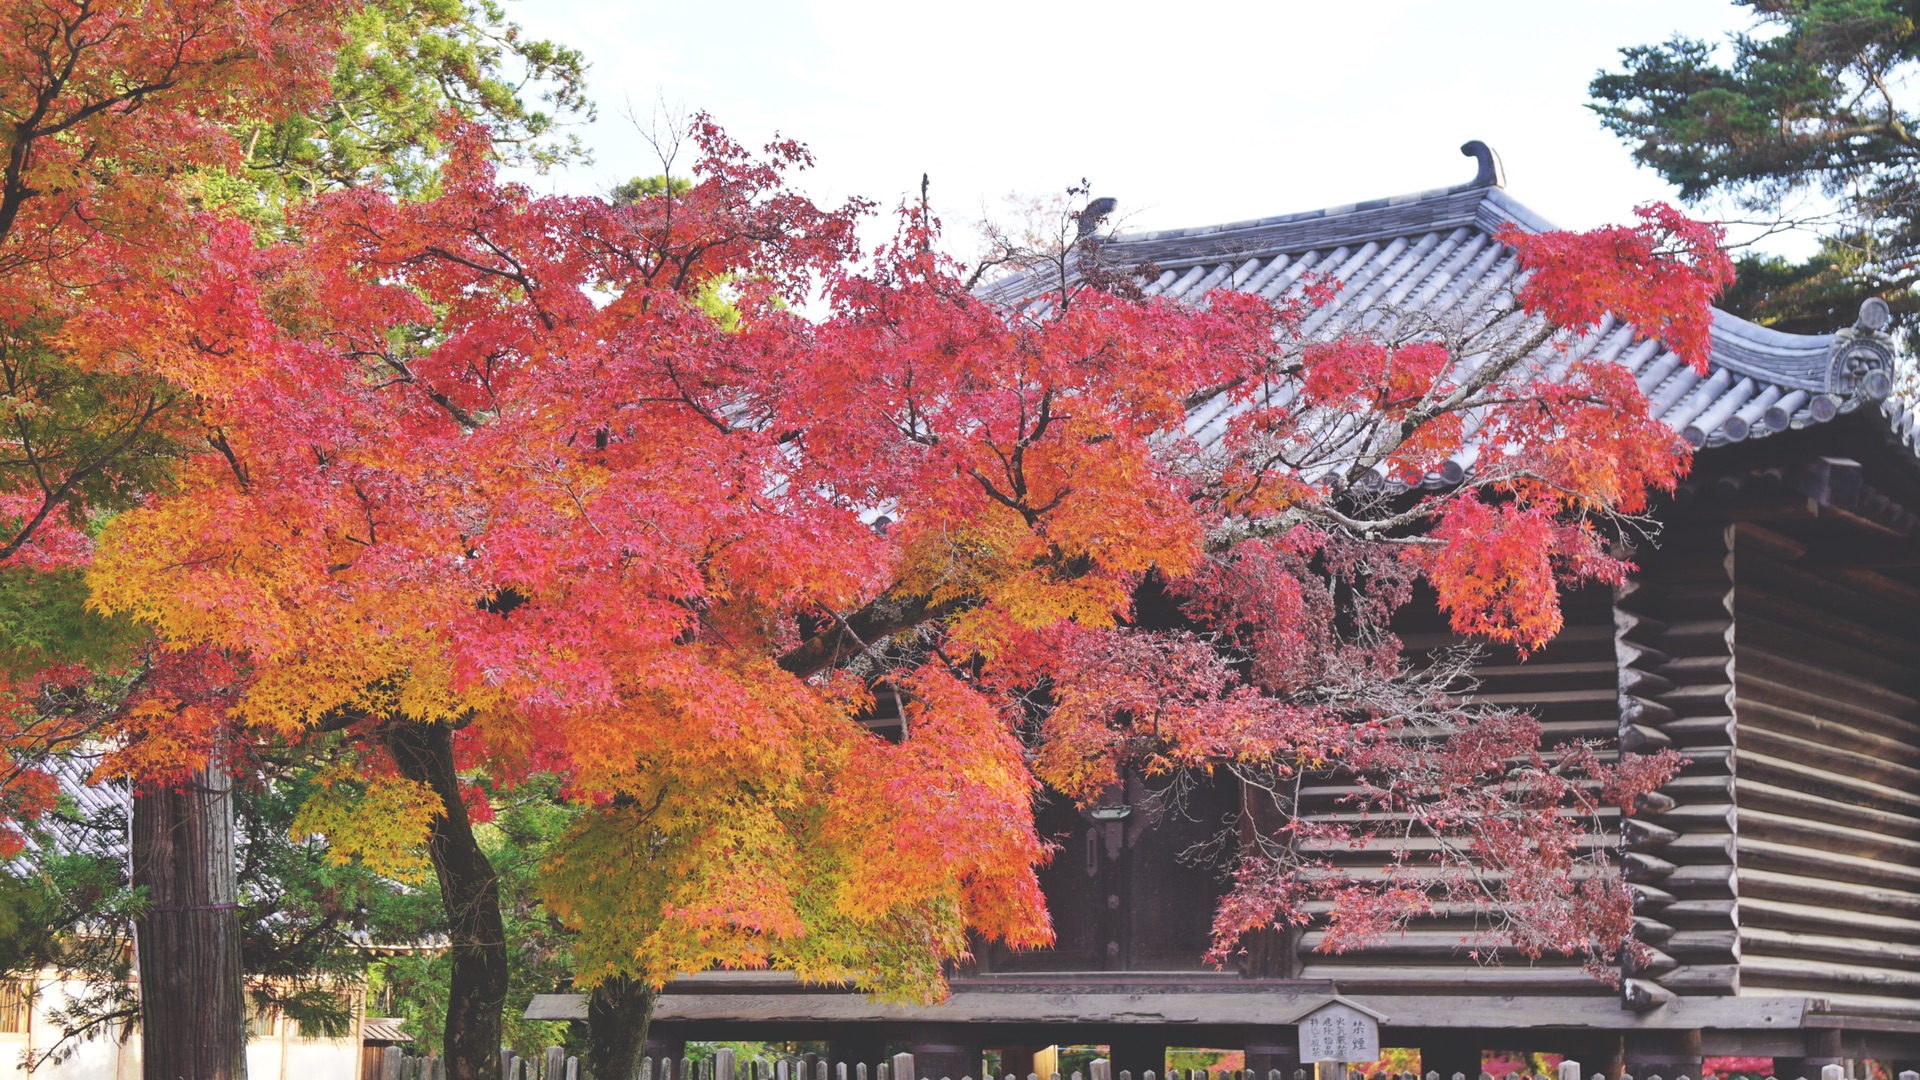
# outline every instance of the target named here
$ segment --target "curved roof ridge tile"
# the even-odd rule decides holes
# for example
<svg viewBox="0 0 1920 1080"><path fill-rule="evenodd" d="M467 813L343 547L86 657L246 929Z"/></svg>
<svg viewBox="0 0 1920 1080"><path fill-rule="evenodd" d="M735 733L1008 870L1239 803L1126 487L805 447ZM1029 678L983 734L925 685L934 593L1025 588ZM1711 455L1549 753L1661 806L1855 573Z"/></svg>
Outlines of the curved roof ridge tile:
<svg viewBox="0 0 1920 1080"><path fill-rule="evenodd" d="M1455 188L1436 188L1423 191L1284 214L1217 224L1115 234L1114 239L1120 242L1167 240L1265 229L1277 226L1424 203L1442 201L1465 194Z"/></svg>

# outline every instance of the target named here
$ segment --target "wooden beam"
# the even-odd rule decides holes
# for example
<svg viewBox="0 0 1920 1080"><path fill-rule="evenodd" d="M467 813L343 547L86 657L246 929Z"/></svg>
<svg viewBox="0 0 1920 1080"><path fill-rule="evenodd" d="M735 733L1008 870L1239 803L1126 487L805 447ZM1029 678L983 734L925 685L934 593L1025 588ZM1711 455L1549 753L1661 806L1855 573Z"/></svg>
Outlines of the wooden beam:
<svg viewBox="0 0 1920 1080"><path fill-rule="evenodd" d="M1749 548L1756 549L1786 563L1794 563L1807 554L1810 549L1807 544L1756 523L1747 522L1735 525L1735 547L1736 557Z"/></svg>
<svg viewBox="0 0 1920 1080"><path fill-rule="evenodd" d="M1869 937L1806 933L1745 926L1739 933L1739 943L1746 956L1764 955L1813 961L1836 961L1920 973L1920 946L1875 940ZM1920 974L1916 974L1915 988L1920 989Z"/></svg>
<svg viewBox="0 0 1920 1080"><path fill-rule="evenodd" d="M1751 868L1742 871L1742 897L1753 897L1805 904L1824 904L1839 908L1909 919L1920 918L1920 896L1908 891L1848 884L1826 878L1768 869Z"/></svg>
<svg viewBox="0 0 1920 1080"><path fill-rule="evenodd" d="M1740 901L1742 922L1749 927L1838 935L1870 940L1920 944L1920 919L1906 919L1857 911L1838 906L1783 902L1748 895Z"/></svg>
<svg viewBox="0 0 1920 1080"><path fill-rule="evenodd" d="M1806 847L1844 855L1887 862L1906 867L1920 866L1920 841L1870 830L1807 819L1796 815L1770 812L1742 807L1738 812L1739 831L1742 845L1751 840Z"/></svg>
<svg viewBox="0 0 1920 1080"><path fill-rule="evenodd" d="M1740 808L1783 814L1808 822L1825 822L1908 839L1920 838L1920 817L1874 809L1850 802L1824 797L1794 788L1771 784L1743 777L1737 781Z"/></svg>
<svg viewBox="0 0 1920 1080"><path fill-rule="evenodd" d="M1835 963L1765 955L1746 955L1741 964L1744 975L1753 985L1816 992L1822 989L1866 990L1907 994L1920 992L1920 970Z"/></svg>
<svg viewBox="0 0 1920 1080"><path fill-rule="evenodd" d="M1920 867L1908 866L1821 849L1758 839L1742 836L1740 843L1740 855L1743 868L1818 877L1837 882L1910 892L1920 902ZM1669 877L1667 882L1670 888L1675 878Z"/></svg>

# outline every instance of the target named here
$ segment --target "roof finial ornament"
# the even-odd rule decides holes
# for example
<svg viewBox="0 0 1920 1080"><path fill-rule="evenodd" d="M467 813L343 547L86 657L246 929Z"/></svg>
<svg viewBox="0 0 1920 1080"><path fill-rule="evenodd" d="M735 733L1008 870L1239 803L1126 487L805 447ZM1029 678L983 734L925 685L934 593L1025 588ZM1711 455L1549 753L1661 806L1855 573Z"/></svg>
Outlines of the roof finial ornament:
<svg viewBox="0 0 1920 1080"><path fill-rule="evenodd" d="M1891 312L1888 303L1880 297L1868 297L1860 306L1856 327L1878 332L1885 329L1891 318Z"/></svg>
<svg viewBox="0 0 1920 1080"><path fill-rule="evenodd" d="M1473 180L1455 190L1491 187L1505 188L1504 172L1498 155L1484 142L1476 139L1467 142L1460 147L1461 155L1475 158L1478 165L1477 173Z"/></svg>
<svg viewBox="0 0 1920 1080"><path fill-rule="evenodd" d="M1085 238L1096 230L1099 226L1117 207L1117 199L1113 197L1100 197L1092 200L1077 215L1077 228L1076 241Z"/></svg>
<svg viewBox="0 0 1920 1080"><path fill-rule="evenodd" d="M1887 303L1879 297L1869 297L1861 304L1856 325L1837 332L1829 349L1826 393L1814 399L1810 406L1816 419L1824 422L1839 412L1852 407L1856 400L1875 402L1886 399L1893 390L1892 372L1895 356L1893 341L1885 331L1892 314Z"/></svg>

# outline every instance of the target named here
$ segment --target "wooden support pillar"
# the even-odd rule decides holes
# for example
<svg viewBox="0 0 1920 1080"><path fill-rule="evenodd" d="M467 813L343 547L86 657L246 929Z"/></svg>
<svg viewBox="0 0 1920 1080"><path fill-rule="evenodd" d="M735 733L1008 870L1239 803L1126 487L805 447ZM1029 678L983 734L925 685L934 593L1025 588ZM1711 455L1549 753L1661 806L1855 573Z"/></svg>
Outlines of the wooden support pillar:
<svg viewBox="0 0 1920 1080"><path fill-rule="evenodd" d="M1624 1069L1638 1080L1643 1080L1656 1075L1668 1080L1684 1076L1694 1080L1699 1080L1704 1060L1700 1030L1679 1031L1634 1031L1626 1033L1624 1051Z"/></svg>
<svg viewBox="0 0 1920 1080"><path fill-rule="evenodd" d="M1270 1071L1279 1070L1287 1080L1292 1080L1294 1073L1302 1068L1298 1037L1298 1028L1294 1026L1248 1028L1243 1038L1243 1046L1246 1068L1257 1080L1266 1080Z"/></svg>
<svg viewBox="0 0 1920 1080"><path fill-rule="evenodd" d="M1603 1075L1609 1080L1619 1080L1625 1070L1624 1063L1624 1038L1618 1034L1607 1037L1598 1044L1598 1050L1590 1060L1583 1059L1588 1077L1598 1073Z"/></svg>
<svg viewBox="0 0 1920 1080"><path fill-rule="evenodd" d="M653 1060L668 1059L674 1062L674 1080L679 1080L679 1062L685 1057L687 1040L669 1030L664 1030L658 1025L650 1025L647 1040L643 1049L643 1056ZM655 1074L656 1078L660 1077L660 1071L656 1068Z"/></svg>
<svg viewBox="0 0 1920 1080"><path fill-rule="evenodd" d="M1000 1076L1011 1075L1022 1080L1035 1073L1035 1056L1044 1047L1028 1046L1009 1046L999 1048L1000 1056Z"/></svg>
<svg viewBox="0 0 1920 1080"><path fill-rule="evenodd" d="M887 1060L885 1041L876 1033L871 1033L864 1028L850 1026L835 1031L827 1040L827 1060L836 1065L844 1062L850 1066L863 1063L867 1065L871 1077L877 1065Z"/></svg>
<svg viewBox="0 0 1920 1080"><path fill-rule="evenodd" d="M1812 1080L1820 1080L1823 1067L1831 1065L1845 1066L1840 1029L1815 1029L1804 1032L1805 1055L1799 1058L1779 1057L1774 1058L1774 1074L1781 1080L1797 1080L1802 1077Z"/></svg>
<svg viewBox="0 0 1920 1080"><path fill-rule="evenodd" d="M1450 1080L1458 1074L1470 1080L1477 1080L1482 1070L1482 1046L1478 1037L1472 1034L1434 1034L1420 1041L1421 1073L1438 1073L1443 1080Z"/></svg>
<svg viewBox="0 0 1920 1080"><path fill-rule="evenodd" d="M1151 1071L1158 1076L1164 1076L1167 1045L1162 1037L1147 1035L1113 1040L1110 1044L1110 1055L1112 1072L1116 1080L1123 1071L1129 1073L1132 1080L1142 1080L1144 1072Z"/></svg>
<svg viewBox="0 0 1920 1080"><path fill-rule="evenodd" d="M978 1035L964 1027L941 1025L914 1027L910 1034L910 1049L918 1076L914 1078L896 1078L896 1080L961 1080L965 1077L978 1077L981 1071L982 1050Z"/></svg>
<svg viewBox="0 0 1920 1080"><path fill-rule="evenodd" d="M1623 1042L1618 1033L1583 1033L1560 1036L1540 1048L1551 1053L1557 1053L1581 1066L1580 1071L1582 1079L1599 1074L1614 1080L1618 1080L1622 1072Z"/></svg>

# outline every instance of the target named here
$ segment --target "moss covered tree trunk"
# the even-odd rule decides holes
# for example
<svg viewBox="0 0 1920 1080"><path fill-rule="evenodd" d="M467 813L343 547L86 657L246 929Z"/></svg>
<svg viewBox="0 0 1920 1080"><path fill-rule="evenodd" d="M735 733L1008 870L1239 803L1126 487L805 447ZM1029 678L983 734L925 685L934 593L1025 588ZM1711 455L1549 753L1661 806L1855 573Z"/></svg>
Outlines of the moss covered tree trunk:
<svg viewBox="0 0 1920 1080"><path fill-rule="evenodd" d="M614 977L595 987L588 997L587 1014L588 1041L586 1058L589 1074L594 1080L628 1080L635 1075L641 1054L646 1044L650 1019L656 996L655 992L648 984L623 977Z"/></svg>
<svg viewBox="0 0 1920 1080"><path fill-rule="evenodd" d="M403 777L429 785L442 801L446 812L433 820L428 842L429 856L437 875L448 925L451 972L443 1047L450 1080L492 1080L499 1071L503 1014L508 988L508 964L498 876L475 839L455 768L450 725L400 721L387 728L386 743Z"/></svg>

